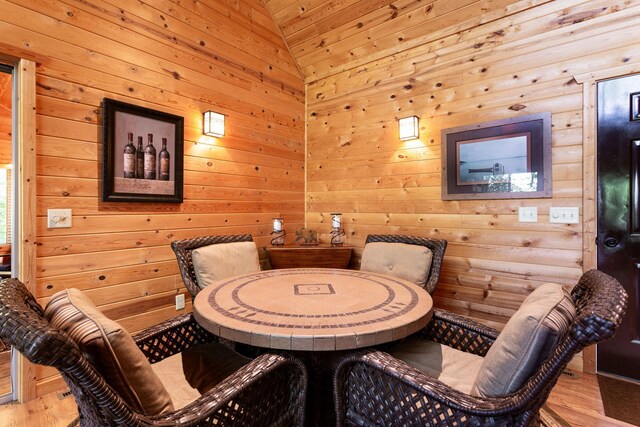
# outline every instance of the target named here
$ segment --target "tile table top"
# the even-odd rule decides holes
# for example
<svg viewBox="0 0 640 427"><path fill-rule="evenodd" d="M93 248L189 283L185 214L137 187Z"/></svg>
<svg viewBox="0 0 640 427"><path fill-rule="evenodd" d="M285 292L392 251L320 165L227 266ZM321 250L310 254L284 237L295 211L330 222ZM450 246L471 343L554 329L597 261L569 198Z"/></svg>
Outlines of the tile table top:
<svg viewBox="0 0 640 427"><path fill-rule="evenodd" d="M361 348L401 339L419 330L427 324L432 315L432 300L430 295L423 289L410 282L386 275L354 270L313 268L269 270L227 278L212 284L199 293L194 302L194 317L209 331L223 338L260 347L289 350L328 351Z"/></svg>

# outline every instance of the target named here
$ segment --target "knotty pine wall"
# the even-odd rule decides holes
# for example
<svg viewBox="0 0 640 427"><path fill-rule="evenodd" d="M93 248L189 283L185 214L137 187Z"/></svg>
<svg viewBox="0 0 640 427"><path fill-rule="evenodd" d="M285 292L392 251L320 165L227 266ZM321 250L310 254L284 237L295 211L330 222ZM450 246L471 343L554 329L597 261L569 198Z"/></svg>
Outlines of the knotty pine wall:
<svg viewBox="0 0 640 427"><path fill-rule="evenodd" d="M525 1L381 1L369 11L362 2L350 2L349 9L331 11L334 15L322 14L320 8L295 9L291 0L270 0L269 5L307 81L307 226L328 231L331 211L341 211L348 240L359 256L368 233L398 233L445 239L449 242L440 283L435 293L435 305L468 315L500 329L534 287L549 281L572 286L582 273L583 133L583 89L572 76L640 61L637 41L640 34L640 2L603 0ZM552 113L552 141L553 198L544 199L441 201L441 131L448 128L548 111ZM396 118L419 115L421 132L419 141L403 143L398 140ZM549 224L550 206L580 206L581 225ZM538 207L538 224L518 223L519 206Z"/></svg>
<svg viewBox="0 0 640 427"><path fill-rule="evenodd" d="M12 131L11 133L12 121L12 115L11 111L12 101L12 88L11 83L12 79L10 74L2 73L0 71L0 164L4 164L11 163Z"/></svg>
<svg viewBox="0 0 640 427"><path fill-rule="evenodd" d="M208 234L251 233L259 246L267 244L273 216L283 215L288 230L302 226L304 219L304 84L299 72L265 6L258 0L204 0L193 2L174 0L26 0L14 1L0 0L0 51L37 61L37 219L38 223L37 296L43 305L53 293L68 286L84 289L105 313L134 332L177 314L174 305L175 294L185 292L170 241ZM101 100L106 97L183 116L185 120L184 204L101 203ZM202 137L201 112L210 109L227 115L226 136L220 139ZM47 230L46 215L49 208L73 208L73 228ZM37 367L37 395L43 395L62 386L54 370Z"/></svg>

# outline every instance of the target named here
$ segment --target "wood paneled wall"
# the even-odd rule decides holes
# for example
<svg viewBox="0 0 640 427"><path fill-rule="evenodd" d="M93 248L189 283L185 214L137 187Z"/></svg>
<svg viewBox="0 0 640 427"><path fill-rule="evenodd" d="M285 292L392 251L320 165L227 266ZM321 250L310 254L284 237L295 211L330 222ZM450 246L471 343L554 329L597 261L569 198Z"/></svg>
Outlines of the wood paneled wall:
<svg viewBox="0 0 640 427"><path fill-rule="evenodd" d="M449 243L441 281L435 293L435 304L470 316L500 329L532 289L549 280L572 286L583 271L583 225L549 224L550 206L579 206L583 204L582 89L572 76L640 61L636 42L640 33L640 2L603 0L529 1L499 0L444 0L316 1L266 0L307 81L307 226L329 232L331 211L341 211L349 243L361 250L368 233L399 233L447 239ZM548 111L552 113L552 142L553 197L548 199L441 201L441 131L448 128ZM416 114L421 120L420 142L403 143L398 140L396 119ZM519 206L538 207L538 224L518 223Z"/></svg>
<svg viewBox="0 0 640 427"><path fill-rule="evenodd" d="M0 52L37 61L37 210L38 220L37 297L44 304L53 293L68 286L82 288L106 313L133 332L176 314L174 296L185 291L170 244L172 240L210 234L251 233L259 246L267 244L273 216L282 215L289 230L302 226L304 218L304 82L265 5L258 0L205 0L194 2L166 0L62 0L0 0ZM101 100L108 97L185 117L184 204L101 203ZM210 109L227 115L226 136L220 139L202 137L202 112ZM47 228L46 215L49 208L73 208L73 228L52 230ZM37 367L37 392L39 396L61 386L53 370Z"/></svg>
<svg viewBox="0 0 640 427"><path fill-rule="evenodd" d="M11 155L12 143L12 114L11 110L12 104L12 79L10 74L0 72L0 163L3 164L11 163L12 153Z"/></svg>

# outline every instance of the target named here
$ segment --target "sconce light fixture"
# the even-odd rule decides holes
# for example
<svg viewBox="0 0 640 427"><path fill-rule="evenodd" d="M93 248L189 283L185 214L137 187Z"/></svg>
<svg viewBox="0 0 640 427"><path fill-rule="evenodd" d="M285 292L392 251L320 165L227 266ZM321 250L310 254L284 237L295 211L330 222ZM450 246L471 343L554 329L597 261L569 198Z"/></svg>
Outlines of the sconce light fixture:
<svg viewBox="0 0 640 427"><path fill-rule="evenodd" d="M209 136L220 137L224 136L225 132L225 115L211 111L207 111L203 113L203 133Z"/></svg>
<svg viewBox="0 0 640 427"><path fill-rule="evenodd" d="M271 233L272 236L271 243L272 246L280 246L284 245L284 240L286 234L283 227L283 219L279 217L273 219L273 230Z"/></svg>
<svg viewBox="0 0 640 427"><path fill-rule="evenodd" d="M331 213L332 223L332 230L330 234L330 241L332 246L342 246L344 242L345 232L341 225L342 217L342 213Z"/></svg>
<svg viewBox="0 0 640 427"><path fill-rule="evenodd" d="M416 115L404 118L398 119L399 139L404 141L408 140L419 139L419 119Z"/></svg>

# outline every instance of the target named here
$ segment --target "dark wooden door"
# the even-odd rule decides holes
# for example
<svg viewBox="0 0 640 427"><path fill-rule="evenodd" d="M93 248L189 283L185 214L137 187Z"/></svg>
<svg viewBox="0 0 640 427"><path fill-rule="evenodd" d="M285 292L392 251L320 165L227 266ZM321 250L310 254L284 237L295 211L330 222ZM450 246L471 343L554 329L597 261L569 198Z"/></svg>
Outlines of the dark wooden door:
<svg viewBox="0 0 640 427"><path fill-rule="evenodd" d="M599 269L615 277L623 284L629 295L629 305L621 326L615 337L597 346L597 368L599 372L605 372L640 380L640 172L640 75L598 82L598 110L597 133L598 201L597 260Z"/></svg>

